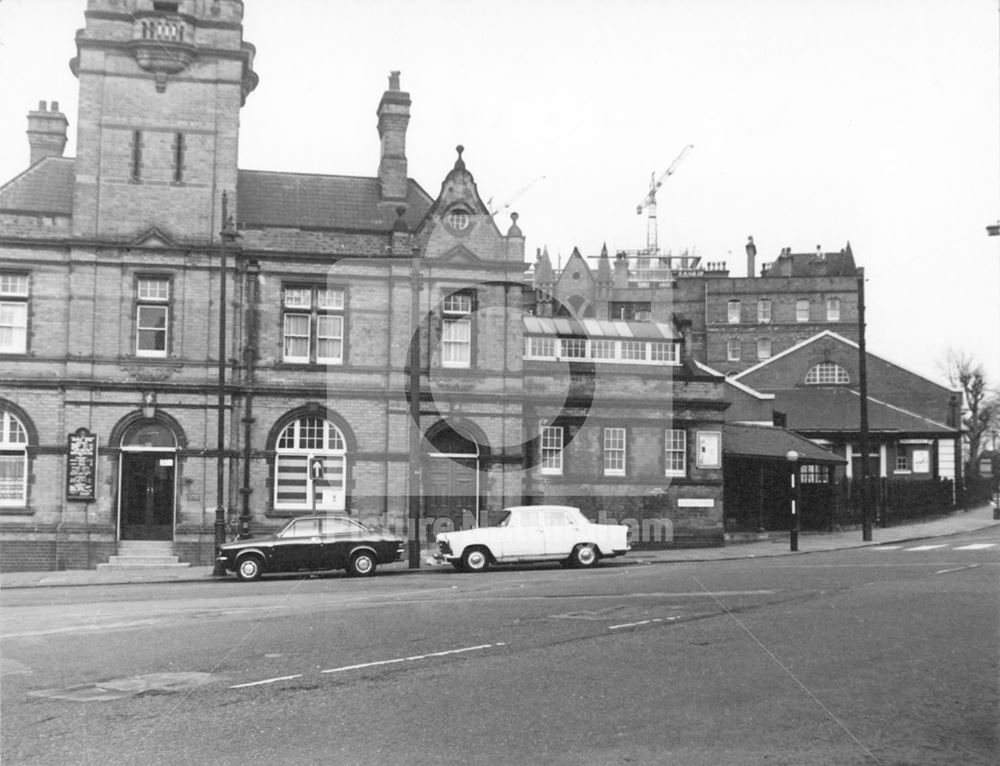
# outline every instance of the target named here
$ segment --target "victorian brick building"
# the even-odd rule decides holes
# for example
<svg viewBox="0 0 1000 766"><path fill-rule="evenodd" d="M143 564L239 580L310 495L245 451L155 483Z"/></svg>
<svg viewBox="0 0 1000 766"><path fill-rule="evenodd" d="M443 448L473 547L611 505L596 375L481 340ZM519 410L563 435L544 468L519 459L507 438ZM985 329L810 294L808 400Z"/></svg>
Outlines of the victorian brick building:
<svg viewBox="0 0 1000 766"><path fill-rule="evenodd" d="M253 46L243 40L241 0L89 0L72 69L80 83L76 158L63 157L68 120L52 103L29 113L30 166L0 188L0 539L4 569L96 567L137 541L154 541L184 562L209 563L219 528L265 528L304 512L348 513L421 538L524 500L575 500L590 514L634 524L636 543L717 545L722 539L722 377L692 364L690 322L674 314L581 326L558 310L523 311L524 238L514 214L502 232L481 199L461 150L434 197L408 176L406 153L410 100L394 72L376 110L380 148L375 176L352 177L246 170L237 167L240 107L257 86ZM406 524L411 497L419 497L420 525Z"/></svg>

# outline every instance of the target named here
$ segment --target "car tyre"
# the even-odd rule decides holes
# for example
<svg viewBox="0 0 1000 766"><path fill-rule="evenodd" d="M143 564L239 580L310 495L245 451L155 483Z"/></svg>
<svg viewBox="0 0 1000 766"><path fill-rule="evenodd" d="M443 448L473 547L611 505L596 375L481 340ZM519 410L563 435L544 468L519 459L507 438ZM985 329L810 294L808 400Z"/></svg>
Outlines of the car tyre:
<svg viewBox="0 0 1000 766"><path fill-rule="evenodd" d="M475 573L485 571L489 568L490 560L489 553L485 548L477 547L465 551L462 557L462 565L463 571Z"/></svg>
<svg viewBox="0 0 1000 766"><path fill-rule="evenodd" d="M236 573L239 580L246 582L255 581L260 579L263 569L263 561L260 556L255 554L246 556L237 561Z"/></svg>
<svg viewBox="0 0 1000 766"><path fill-rule="evenodd" d="M573 566L580 568L589 568L595 566L599 558L598 552L595 546L591 544L582 544L575 547L571 554L571 562Z"/></svg>
<svg viewBox="0 0 1000 766"><path fill-rule="evenodd" d="M455 570L460 571L458 572L464 571L464 566L460 560L452 560L451 563Z"/></svg>
<svg viewBox="0 0 1000 766"><path fill-rule="evenodd" d="M365 551L360 551L351 556L347 570L348 574L353 577L366 577L371 576L376 572L377 562L375 557L371 552Z"/></svg>

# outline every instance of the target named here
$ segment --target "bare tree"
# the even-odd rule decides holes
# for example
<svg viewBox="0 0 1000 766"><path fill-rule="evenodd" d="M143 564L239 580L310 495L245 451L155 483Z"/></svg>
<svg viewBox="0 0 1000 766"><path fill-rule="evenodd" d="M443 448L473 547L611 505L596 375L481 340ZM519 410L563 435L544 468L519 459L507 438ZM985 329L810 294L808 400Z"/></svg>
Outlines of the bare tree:
<svg viewBox="0 0 1000 766"><path fill-rule="evenodd" d="M968 447L968 455L965 465L965 475L979 476L979 456L982 449L985 436L996 431L1000 424L1000 394L995 390L991 390L981 364L963 350L950 349L942 366L950 385L963 391L964 404L961 422Z"/></svg>

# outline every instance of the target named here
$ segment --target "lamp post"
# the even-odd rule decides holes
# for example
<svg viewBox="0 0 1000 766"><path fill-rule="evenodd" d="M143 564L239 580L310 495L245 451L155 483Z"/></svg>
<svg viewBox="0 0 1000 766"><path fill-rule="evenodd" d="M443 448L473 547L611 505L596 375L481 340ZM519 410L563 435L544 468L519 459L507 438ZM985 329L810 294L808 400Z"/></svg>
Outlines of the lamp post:
<svg viewBox="0 0 1000 766"><path fill-rule="evenodd" d="M790 465L790 507L791 511L790 536L790 550L794 552L798 551L798 537L800 529L800 499L798 470L799 452L790 449L785 455Z"/></svg>
<svg viewBox="0 0 1000 766"><path fill-rule="evenodd" d="M225 541L226 518L225 499L225 398L227 297L226 292L227 260L227 247L237 236L232 218L228 214L228 200L226 192L223 192L222 201L223 228L220 232L220 256L219 273L220 277L219 298L219 329L217 407L217 502L214 527L214 539L216 551ZM212 572L213 576L226 576L226 570L216 561Z"/></svg>

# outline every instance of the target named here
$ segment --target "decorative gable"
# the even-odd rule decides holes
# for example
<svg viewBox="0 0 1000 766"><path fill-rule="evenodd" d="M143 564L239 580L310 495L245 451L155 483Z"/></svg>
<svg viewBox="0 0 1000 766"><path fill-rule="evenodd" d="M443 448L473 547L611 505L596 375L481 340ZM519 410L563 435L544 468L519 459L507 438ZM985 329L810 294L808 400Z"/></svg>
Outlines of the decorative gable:
<svg viewBox="0 0 1000 766"><path fill-rule="evenodd" d="M441 262L464 263L470 264L480 262L481 259L476 256L473 252L463 245L458 245L443 254L440 258Z"/></svg>
<svg viewBox="0 0 1000 766"><path fill-rule="evenodd" d="M145 248L176 248L180 246L173 238L165 233L158 227L153 226L131 242L130 246L134 248L140 247Z"/></svg>

